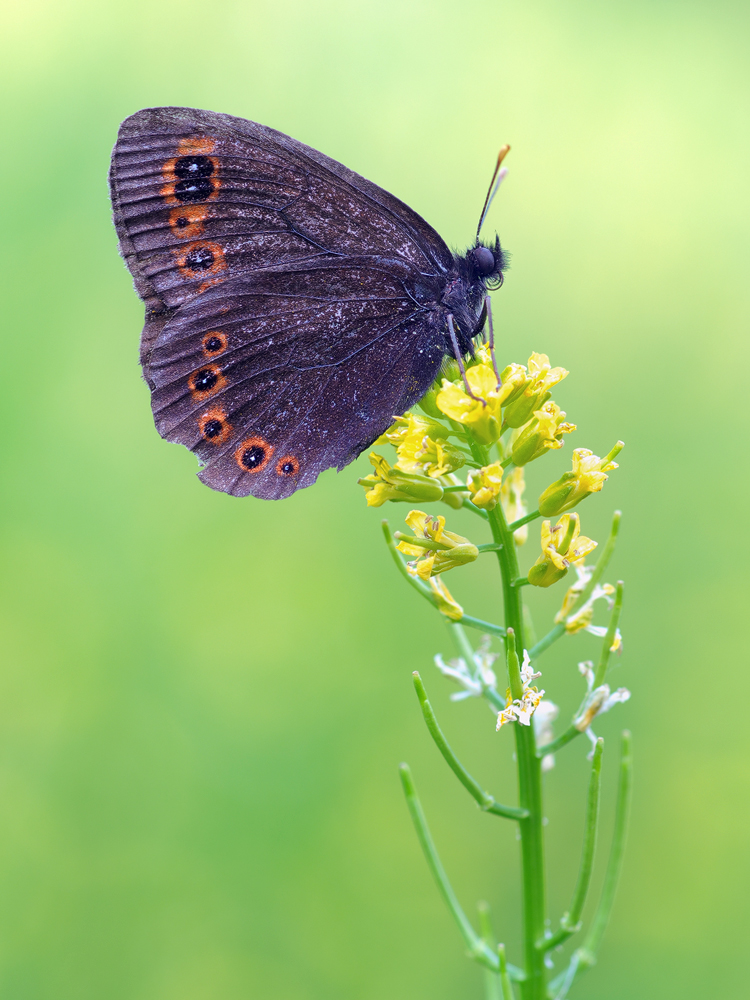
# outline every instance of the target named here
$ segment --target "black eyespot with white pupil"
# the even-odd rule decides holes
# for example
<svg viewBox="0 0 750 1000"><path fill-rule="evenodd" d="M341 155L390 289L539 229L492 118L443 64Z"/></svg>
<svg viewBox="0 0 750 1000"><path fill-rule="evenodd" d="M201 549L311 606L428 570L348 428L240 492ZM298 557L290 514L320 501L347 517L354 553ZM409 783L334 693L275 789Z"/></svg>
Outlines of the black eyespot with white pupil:
<svg viewBox="0 0 750 1000"><path fill-rule="evenodd" d="M214 387L218 380L218 376L216 372L209 368L198 370L193 379L193 389L198 392L204 392L208 391Z"/></svg>
<svg viewBox="0 0 750 1000"><path fill-rule="evenodd" d="M254 470L264 462L266 455L266 449L259 445L252 445L242 451L240 460L242 465L249 470Z"/></svg>
<svg viewBox="0 0 750 1000"><path fill-rule="evenodd" d="M221 435L223 430L223 424L221 420L217 419L208 419L203 426L203 436L208 439L212 439Z"/></svg>
<svg viewBox="0 0 750 1000"><path fill-rule="evenodd" d="M209 269L214 263L215 259L214 253L208 247L198 247L187 254L184 260L184 266L190 270L195 271L200 271Z"/></svg>
<svg viewBox="0 0 750 1000"><path fill-rule="evenodd" d="M212 354L217 353L223 349L224 345L220 338L214 336L208 338L205 342L204 347L207 352Z"/></svg>

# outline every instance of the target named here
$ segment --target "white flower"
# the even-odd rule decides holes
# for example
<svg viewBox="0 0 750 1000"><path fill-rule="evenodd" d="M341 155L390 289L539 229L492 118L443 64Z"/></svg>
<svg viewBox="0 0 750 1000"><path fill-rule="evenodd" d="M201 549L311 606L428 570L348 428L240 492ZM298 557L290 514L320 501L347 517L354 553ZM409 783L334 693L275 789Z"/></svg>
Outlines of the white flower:
<svg viewBox="0 0 750 1000"><path fill-rule="evenodd" d="M528 653L525 649L521 667L522 695L520 699L513 699L509 689L505 709L499 713L496 729L499 730L504 724L515 721L523 725L530 725L532 716L542 700L545 690L539 691L535 686L531 686L531 682L542 675L538 672L533 672Z"/></svg>
<svg viewBox="0 0 750 1000"><path fill-rule="evenodd" d="M574 720L575 727L581 732L585 731L594 746L597 738L590 726L595 716L609 711L615 704L626 702L632 696L627 688L620 688L612 693L607 683L594 688L595 678L592 661L579 662L579 670L586 680L587 686L587 694L577 716Z"/></svg>
<svg viewBox="0 0 750 1000"><path fill-rule="evenodd" d="M537 746L542 748L553 740L554 736L552 724L559 714L559 707L555 704L548 700L543 700L538 706L533 718L534 728ZM555 764L554 754L546 754L542 759L542 771L545 772L551 769Z"/></svg>
<svg viewBox="0 0 750 1000"><path fill-rule="evenodd" d="M463 687L462 691L452 693L450 697L452 701L462 700L469 697L481 697L487 688L494 688L496 684L496 676L491 667L499 654L489 651L490 636L484 636L479 647L473 654L473 671L469 669L464 658L451 659L447 665L440 654L436 655L434 659L435 664L443 675L450 678Z"/></svg>

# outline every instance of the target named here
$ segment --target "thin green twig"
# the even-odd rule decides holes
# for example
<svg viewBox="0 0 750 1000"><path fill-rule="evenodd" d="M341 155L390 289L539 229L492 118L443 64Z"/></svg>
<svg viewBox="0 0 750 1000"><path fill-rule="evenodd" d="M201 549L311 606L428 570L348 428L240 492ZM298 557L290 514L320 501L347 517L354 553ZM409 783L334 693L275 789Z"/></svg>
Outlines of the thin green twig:
<svg viewBox="0 0 750 1000"><path fill-rule="evenodd" d="M483 940L491 949L496 950L497 946L491 923L489 903L481 900L477 905L479 919L480 933ZM489 969L485 969L486 1000L506 1000L502 995L502 987L499 974Z"/></svg>
<svg viewBox="0 0 750 1000"><path fill-rule="evenodd" d="M485 792L460 762L446 739L437 721L434 711L428 698L419 672L415 671L413 675L414 684L427 727L435 743L449 766L462 784L472 796L483 811L515 820L526 819L529 814L526 810L497 803L489 793Z"/></svg>
<svg viewBox="0 0 750 1000"><path fill-rule="evenodd" d="M550 983L550 992L556 1000L564 1000L576 976L595 964L602 938L609 920L622 867L627 830L632 789L631 733L627 730L622 733L620 771L619 775L614 832L600 900L589 931L582 947L575 951L567 969Z"/></svg>
<svg viewBox="0 0 750 1000"><path fill-rule="evenodd" d="M441 894L459 929L468 949L470 956L486 967L499 972L499 959L496 953L477 935L461 907L450 884L435 847L419 800L417 796L409 767L405 763L400 765L399 770L403 788L412 820L426 860Z"/></svg>
<svg viewBox="0 0 750 1000"><path fill-rule="evenodd" d="M603 643L599 661L595 671L594 688L600 686L604 681L616 635L623 599L623 581L617 582L615 601L611 613L609 625Z"/></svg>
<svg viewBox="0 0 750 1000"><path fill-rule="evenodd" d="M581 929L581 918L592 875L597 836L601 778L601 764L604 740L599 738L595 746L588 794L583 843L579 872L570 907L561 919L559 928L555 933L539 942L537 946L544 951L552 950Z"/></svg>
<svg viewBox="0 0 750 1000"><path fill-rule="evenodd" d="M514 993L509 974L509 968L506 961L505 948L504 944L499 944L497 948L500 965L500 980L502 992L502 1000L514 1000Z"/></svg>
<svg viewBox="0 0 750 1000"><path fill-rule="evenodd" d="M513 522L508 525L508 530L513 532L527 524L542 516L539 510L537 510Z"/></svg>

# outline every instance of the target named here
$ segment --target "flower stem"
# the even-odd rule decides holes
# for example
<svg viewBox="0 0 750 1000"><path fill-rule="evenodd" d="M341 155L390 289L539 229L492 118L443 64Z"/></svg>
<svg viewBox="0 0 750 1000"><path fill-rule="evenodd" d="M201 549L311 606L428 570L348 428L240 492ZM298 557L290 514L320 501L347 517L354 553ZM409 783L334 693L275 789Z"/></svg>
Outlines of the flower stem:
<svg viewBox="0 0 750 1000"><path fill-rule="evenodd" d="M594 752L588 795L584 833L584 840L578 877L570 908L560 921L560 927L555 933L539 942L538 947L545 952L555 948L580 930L580 922L591 878L597 837L601 775L601 764L604 740L599 737Z"/></svg>
<svg viewBox="0 0 750 1000"><path fill-rule="evenodd" d="M459 761L442 732L428 698L419 672L415 671L413 675L414 684L429 732L445 760L463 785L476 801L482 810L511 819L519 820L528 817L526 811L497 803L489 793L485 792Z"/></svg>
<svg viewBox="0 0 750 1000"><path fill-rule="evenodd" d="M543 819L541 773L541 761L537 758L535 737L533 726L523 726L516 722L515 728L520 807L528 812L527 818L519 821L521 844L523 895L523 924L525 979L521 987L523 1000L546 1000L546 970L543 953L536 948L536 944L544 935L546 912L543 840ZM501 572L506 630L513 629L514 645L522 655L525 647L522 602L522 589L513 585L520 576L515 544L500 504L489 512L489 523L494 541L501 546L497 554ZM485 450L475 446L476 457L485 465L489 463ZM510 652L510 643L506 637L506 653Z"/></svg>
<svg viewBox="0 0 750 1000"><path fill-rule="evenodd" d="M499 971L499 958L495 953L475 932L459 903L450 884L435 847L419 800L417 796L409 767L405 763L398 766L405 796L412 820L426 860L444 900L456 922L472 958L495 971Z"/></svg>

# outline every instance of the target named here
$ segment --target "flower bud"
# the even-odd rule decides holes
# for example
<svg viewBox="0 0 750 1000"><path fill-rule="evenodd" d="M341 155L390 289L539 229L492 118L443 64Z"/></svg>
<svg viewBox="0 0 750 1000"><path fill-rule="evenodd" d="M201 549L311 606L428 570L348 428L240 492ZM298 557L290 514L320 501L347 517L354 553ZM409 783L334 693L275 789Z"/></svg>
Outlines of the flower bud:
<svg viewBox="0 0 750 1000"><path fill-rule="evenodd" d="M566 473L544 491L539 499L539 510L542 515L553 516L571 509L591 493L600 491L608 477L605 473L619 467L612 459L619 453L624 445L619 440L608 455L601 459L587 449L575 449L572 458L573 470Z"/></svg>
<svg viewBox="0 0 750 1000"><path fill-rule="evenodd" d="M473 505L482 509L492 510L497 504L501 491L502 485L503 469L499 461L478 470L472 470L467 477L467 485Z"/></svg>
<svg viewBox="0 0 750 1000"><path fill-rule="evenodd" d="M365 488L368 506L380 506L387 501L401 501L408 502L421 501L426 502L440 500L443 495L443 489L439 482L428 477L412 474L390 466L382 456L372 452L369 457L376 472L358 480L359 484Z"/></svg>
<svg viewBox="0 0 750 1000"><path fill-rule="evenodd" d="M576 425L564 421L566 414L551 400L543 405L541 409L534 411L533 419L521 430L513 443L511 455L513 463L517 466L522 466L536 459L551 449L560 449L563 445L563 435L576 429Z"/></svg>

